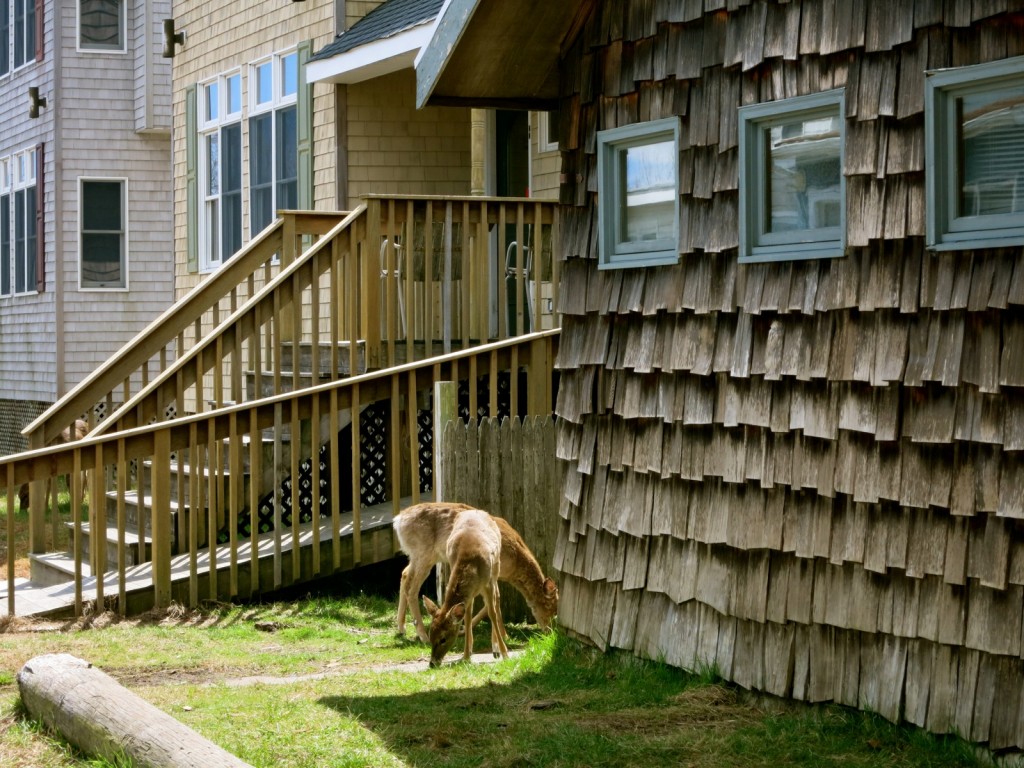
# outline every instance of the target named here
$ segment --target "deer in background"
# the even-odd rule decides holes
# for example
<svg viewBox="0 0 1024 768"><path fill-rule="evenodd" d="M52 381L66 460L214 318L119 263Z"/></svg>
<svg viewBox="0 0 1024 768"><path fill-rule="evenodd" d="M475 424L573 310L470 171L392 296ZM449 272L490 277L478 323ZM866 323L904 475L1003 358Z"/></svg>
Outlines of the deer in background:
<svg viewBox="0 0 1024 768"><path fill-rule="evenodd" d="M472 655L473 637L471 615L472 606L478 594L483 597L486 611L491 622L491 636L492 652L504 658L508 656L501 613L498 580L501 552L501 533L493 517L480 510L466 509L460 511L454 521L446 545L446 556L452 567L442 605L438 606L425 596L424 603L432 618L429 636L431 648L430 667L438 667L462 628L465 634L463 657L468 663Z"/></svg>
<svg viewBox="0 0 1024 768"><path fill-rule="evenodd" d="M463 512L474 508L460 503L427 502L404 509L395 519L394 528L402 551L406 553L410 562L403 571L401 579L398 614L398 634L405 634L406 610L411 611L419 640L429 642L419 608L419 590L436 562L447 562L446 545L456 518ZM550 629L552 618L557 613L558 591L553 580L545 577L539 564L517 531L503 518L493 517L501 534L501 553L499 579L511 584L522 594L540 627L545 630ZM473 620L474 625L480 620L486 611L482 610Z"/></svg>

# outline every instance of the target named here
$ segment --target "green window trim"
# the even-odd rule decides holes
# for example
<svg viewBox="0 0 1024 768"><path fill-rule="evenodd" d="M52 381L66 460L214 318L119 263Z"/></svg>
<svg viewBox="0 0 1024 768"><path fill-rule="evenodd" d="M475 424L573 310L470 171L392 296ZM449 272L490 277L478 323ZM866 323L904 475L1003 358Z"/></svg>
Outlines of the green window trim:
<svg viewBox="0 0 1024 768"><path fill-rule="evenodd" d="M598 159L599 270L658 266L678 263L680 220L679 165L680 120L674 117L598 131Z"/></svg>
<svg viewBox="0 0 1024 768"><path fill-rule="evenodd" d="M925 103L926 246L931 250L942 251L1024 245L1024 56L989 63L925 72ZM995 204L982 211L982 197ZM1008 200L1009 211L991 210L1005 205ZM974 212L964 211L970 205L974 205Z"/></svg>
<svg viewBox="0 0 1024 768"><path fill-rule="evenodd" d="M739 262L744 263L842 257L846 252L846 182L844 173L845 129L844 89L835 90L739 108L739 212L740 234Z"/></svg>
<svg viewBox="0 0 1024 768"><path fill-rule="evenodd" d="M298 68L299 84L297 96L297 169L298 173L297 190L299 208L303 210L313 210L313 107L312 84L307 82L307 64L312 51L312 41L305 41L298 46Z"/></svg>

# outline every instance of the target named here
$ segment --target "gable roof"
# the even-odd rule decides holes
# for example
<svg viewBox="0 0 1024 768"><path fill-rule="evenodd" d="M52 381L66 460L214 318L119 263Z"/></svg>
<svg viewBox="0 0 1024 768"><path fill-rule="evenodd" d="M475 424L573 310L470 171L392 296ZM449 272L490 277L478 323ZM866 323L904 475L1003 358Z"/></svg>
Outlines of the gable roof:
<svg viewBox="0 0 1024 768"><path fill-rule="evenodd" d="M485 106L527 109L553 109L557 103L559 88L559 62L564 44L575 35L593 0L447 0L435 23L433 35L416 58L417 88L417 106L438 105Z"/></svg>
<svg viewBox="0 0 1024 768"><path fill-rule="evenodd" d="M445 0L386 0L310 58L306 77L312 82L356 83L411 67L417 53L429 38L433 23Z"/></svg>

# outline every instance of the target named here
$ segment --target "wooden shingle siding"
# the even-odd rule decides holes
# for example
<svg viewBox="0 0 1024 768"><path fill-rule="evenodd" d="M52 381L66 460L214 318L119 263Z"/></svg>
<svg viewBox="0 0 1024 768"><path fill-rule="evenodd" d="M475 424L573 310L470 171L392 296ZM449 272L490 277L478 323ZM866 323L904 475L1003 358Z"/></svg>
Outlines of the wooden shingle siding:
<svg viewBox="0 0 1024 768"><path fill-rule="evenodd" d="M924 71L985 62L1024 54L1024 11L1017 3L866 0L739 1L661 0L624 4L600 0L562 59L562 278L557 451L567 468L554 566L562 573L560 621L600 647L618 647L692 669L708 665L745 687L812 701L835 701L1003 747L1024 747L1024 715L1016 704L1024 674L1024 489L1024 261L1018 248L931 252L925 249ZM847 254L837 259L738 264L738 107L845 88ZM670 116L681 118L679 264L647 269L597 270L596 131Z"/></svg>

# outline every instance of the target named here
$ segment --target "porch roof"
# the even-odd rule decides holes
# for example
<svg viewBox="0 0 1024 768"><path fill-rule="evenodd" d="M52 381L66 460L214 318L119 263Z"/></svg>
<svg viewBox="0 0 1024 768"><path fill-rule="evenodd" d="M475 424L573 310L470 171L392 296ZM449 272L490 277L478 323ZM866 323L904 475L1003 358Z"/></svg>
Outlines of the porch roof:
<svg viewBox="0 0 1024 768"><path fill-rule="evenodd" d="M429 39L433 23L445 0L386 0L310 58L307 68L307 80L313 82L356 83L412 67L416 54Z"/></svg>
<svg viewBox="0 0 1024 768"><path fill-rule="evenodd" d="M565 42L572 40L593 0L519 0L512 2L473 0L446 0L435 23L433 35L416 58L417 106L447 105L496 107L545 110L556 108L559 90L559 62Z"/></svg>

